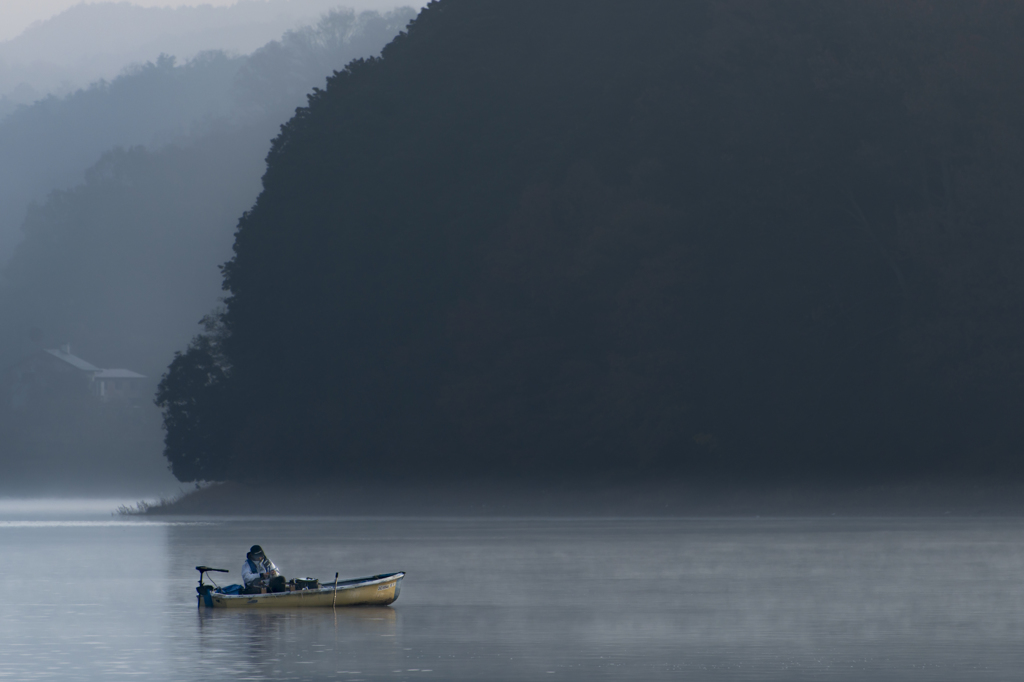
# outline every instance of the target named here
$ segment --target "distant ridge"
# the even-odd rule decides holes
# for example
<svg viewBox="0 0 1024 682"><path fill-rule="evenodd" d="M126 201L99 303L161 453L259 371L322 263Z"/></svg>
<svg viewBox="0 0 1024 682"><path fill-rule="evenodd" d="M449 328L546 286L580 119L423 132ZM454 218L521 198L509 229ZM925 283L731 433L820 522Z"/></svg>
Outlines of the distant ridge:
<svg viewBox="0 0 1024 682"><path fill-rule="evenodd" d="M343 7L360 9L375 5L390 7L387 3L371 3L366 0L244 0L228 7L202 6L173 8L147 8L119 1L76 5L50 19L32 25L17 37L0 43L0 96L14 99L16 104L27 104L48 94L63 94L101 79L111 79L132 63L146 63L165 53L186 61L202 51L212 50L248 54L287 31L314 22L329 10Z"/></svg>
<svg viewBox="0 0 1024 682"><path fill-rule="evenodd" d="M251 51L280 35L282 31L296 26L333 8L349 4L341 0L244 0L230 7L203 5L196 7L143 7L124 2L110 2L76 5L45 21L34 24L17 37L0 43L0 57L6 61L29 63L39 61L70 65L75 58L121 54L131 51L147 50L146 59L152 58L148 51L155 48L183 58L205 49L228 49Z"/></svg>

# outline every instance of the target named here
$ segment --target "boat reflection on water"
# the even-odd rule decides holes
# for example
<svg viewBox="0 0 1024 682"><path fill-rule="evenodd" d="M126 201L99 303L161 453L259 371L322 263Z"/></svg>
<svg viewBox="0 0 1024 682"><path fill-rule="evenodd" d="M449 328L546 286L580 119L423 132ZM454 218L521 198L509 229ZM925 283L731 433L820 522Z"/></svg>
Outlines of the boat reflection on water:
<svg viewBox="0 0 1024 682"><path fill-rule="evenodd" d="M349 672L377 671L399 665L404 658L399 636L400 617L392 607L350 607L336 609L244 610L197 609L198 636L196 656L202 661L204 669L214 676L237 676L278 679L282 677L325 678L337 676L342 667Z"/></svg>
<svg viewBox="0 0 1024 682"><path fill-rule="evenodd" d="M205 609L198 609L200 630L215 621L219 629L230 628L230 623L236 623L252 627L257 627L252 623L285 623L301 621L305 627L315 623L318 628L325 622L336 628L357 628L380 635L394 635L398 618L396 610L392 607L366 606L357 606L333 609L299 610L249 610L229 611Z"/></svg>

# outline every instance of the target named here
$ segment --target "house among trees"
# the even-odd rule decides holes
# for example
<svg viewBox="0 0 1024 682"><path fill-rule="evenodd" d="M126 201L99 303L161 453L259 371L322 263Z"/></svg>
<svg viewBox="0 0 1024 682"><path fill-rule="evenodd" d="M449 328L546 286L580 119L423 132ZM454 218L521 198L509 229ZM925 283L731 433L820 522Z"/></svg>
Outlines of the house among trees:
<svg viewBox="0 0 1024 682"><path fill-rule="evenodd" d="M142 399L145 376L127 369L106 369L100 368L72 354L69 343L55 349L42 349L8 369L6 378L9 405L14 408L24 406L37 399L89 397L100 402L116 402L133 403Z"/></svg>

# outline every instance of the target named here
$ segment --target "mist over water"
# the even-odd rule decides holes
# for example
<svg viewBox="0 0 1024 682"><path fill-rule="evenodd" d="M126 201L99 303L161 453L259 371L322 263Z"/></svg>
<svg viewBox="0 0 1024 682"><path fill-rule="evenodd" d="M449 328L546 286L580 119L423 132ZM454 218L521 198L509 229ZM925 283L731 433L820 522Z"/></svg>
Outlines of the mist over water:
<svg viewBox="0 0 1024 682"><path fill-rule="evenodd" d="M1011 679L1024 661L1018 642L1024 627L1024 593L1019 578L1024 567L1024 522L1018 519L569 519L341 518L136 520L103 516L94 507L74 513L33 515L1 505L0 540L10 575L0 592L0 666L11 679L91 680L142 674L153 680L284 679L392 680L667 679L722 680L749 679L928 680ZM196 609L194 565L207 564L232 570L221 582L237 582L246 548L258 541L288 577L353 577L406 569L400 599L390 607L231 613ZM253 500L253 514L270 501Z"/></svg>
<svg viewBox="0 0 1024 682"><path fill-rule="evenodd" d="M139 501L128 495L117 497L102 497L80 498L55 496L51 497L0 497L0 522L9 526L18 523L53 523L57 524L88 523L95 523L99 520L108 521L112 511L122 504Z"/></svg>

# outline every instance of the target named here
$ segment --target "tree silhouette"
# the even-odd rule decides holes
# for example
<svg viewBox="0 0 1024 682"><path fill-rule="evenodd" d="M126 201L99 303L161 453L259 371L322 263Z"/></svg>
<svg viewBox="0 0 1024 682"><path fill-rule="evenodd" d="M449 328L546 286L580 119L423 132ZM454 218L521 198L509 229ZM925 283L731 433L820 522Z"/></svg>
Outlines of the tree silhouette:
<svg viewBox="0 0 1024 682"><path fill-rule="evenodd" d="M217 451L201 450L212 462L239 462L278 478L277 457L298 450L327 475L389 475L393 468L443 475L496 472L536 475L714 473L740 476L1019 472L1022 318L1020 217L1021 49L1012 29L1024 18L1022 2L947 4L915 0L832 3L717 0L683 3L564 2L546 6L490 0L434 1L377 59L355 61L333 76L282 129L271 150L261 196L240 222L232 259L225 267L224 354L229 363Z"/></svg>

